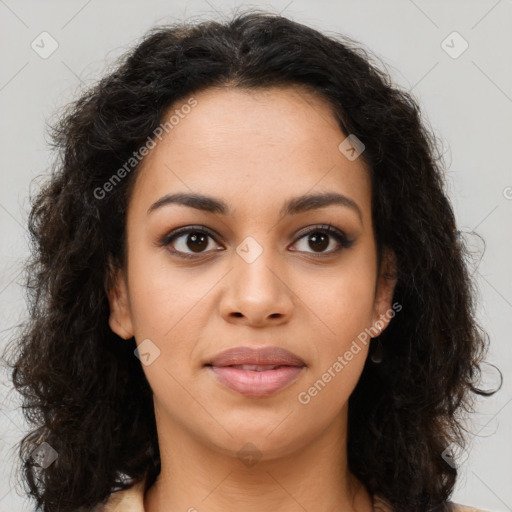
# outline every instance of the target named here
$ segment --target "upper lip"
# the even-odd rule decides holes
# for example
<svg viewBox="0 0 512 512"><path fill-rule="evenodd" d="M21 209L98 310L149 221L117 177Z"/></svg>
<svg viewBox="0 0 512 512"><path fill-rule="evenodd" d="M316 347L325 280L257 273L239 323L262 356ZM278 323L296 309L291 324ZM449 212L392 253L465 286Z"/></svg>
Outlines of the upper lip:
<svg viewBox="0 0 512 512"><path fill-rule="evenodd" d="M300 357L285 349L277 346L254 347L244 346L240 346L225 350L212 358L206 365L220 367L236 365L272 365L295 366L305 366L305 362Z"/></svg>

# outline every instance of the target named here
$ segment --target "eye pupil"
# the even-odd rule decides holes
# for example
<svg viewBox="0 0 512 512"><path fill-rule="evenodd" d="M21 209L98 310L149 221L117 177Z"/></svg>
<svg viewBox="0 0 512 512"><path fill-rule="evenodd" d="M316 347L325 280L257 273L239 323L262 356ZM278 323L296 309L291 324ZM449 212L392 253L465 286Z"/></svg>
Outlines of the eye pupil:
<svg viewBox="0 0 512 512"><path fill-rule="evenodd" d="M208 246L208 235L203 233L199 233L195 232L196 233L190 233L187 239L187 247L191 250L195 252L202 252L200 251ZM201 247L196 251L197 247L196 245L194 248L194 244L200 242Z"/></svg>
<svg viewBox="0 0 512 512"><path fill-rule="evenodd" d="M314 233L309 236L309 243L313 242L314 245L316 249L324 250L328 247L329 243L328 239L330 238L325 234L323 233Z"/></svg>

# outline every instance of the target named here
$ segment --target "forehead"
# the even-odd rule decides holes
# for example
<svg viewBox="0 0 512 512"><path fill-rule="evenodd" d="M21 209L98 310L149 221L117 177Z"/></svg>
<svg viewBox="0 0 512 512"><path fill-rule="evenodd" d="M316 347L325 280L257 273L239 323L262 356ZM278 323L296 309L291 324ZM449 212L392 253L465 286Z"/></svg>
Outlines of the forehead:
<svg viewBox="0 0 512 512"><path fill-rule="evenodd" d="M193 95L195 106L181 110L190 98L177 102L168 109L162 120L164 122L174 115L172 128L162 138L143 160L132 199L148 207L162 195L175 192L194 192L222 197L232 208L233 213L251 213L274 207L280 211L284 198L313 192L330 191L341 193L354 199L362 210L369 209L371 192L369 174L363 159L350 160L337 148L347 136L341 130L330 105L326 100L302 87L289 86L265 89L211 88Z"/></svg>

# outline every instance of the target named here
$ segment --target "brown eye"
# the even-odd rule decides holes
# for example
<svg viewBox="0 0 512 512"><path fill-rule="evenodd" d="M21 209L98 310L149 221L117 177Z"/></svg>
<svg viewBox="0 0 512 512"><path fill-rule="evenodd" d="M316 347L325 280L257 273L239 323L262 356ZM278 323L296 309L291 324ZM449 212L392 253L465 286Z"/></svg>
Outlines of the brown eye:
<svg viewBox="0 0 512 512"><path fill-rule="evenodd" d="M311 229L301 236L298 240L306 239L307 247L312 248L313 252L320 256L325 255L330 255L339 251L343 248L348 248L353 245L353 241L349 240L345 233L330 225L319 227ZM326 251L330 244L330 239L334 239L339 247Z"/></svg>
<svg viewBox="0 0 512 512"><path fill-rule="evenodd" d="M209 245L209 239L214 240L213 235L211 234L203 228L184 228L168 235L163 239L161 244L163 245L172 247L171 252L185 258L192 257L194 253L199 255L205 252Z"/></svg>
<svg viewBox="0 0 512 512"><path fill-rule="evenodd" d="M193 259L214 251L216 247L225 250L213 243L208 251L210 240L216 242L216 235L211 231L204 227L196 227L192 226L181 228L168 234L160 241L159 245L168 248L169 252L181 258L186 258ZM305 252L319 257L326 256L330 256L338 252L343 248L350 248L353 244L353 240L349 240L346 234L337 228L330 225L321 225L308 230L299 237L299 241L305 238L307 247L299 252ZM327 250L330 246L334 239L334 248ZM308 251L308 248L313 250Z"/></svg>
<svg viewBox="0 0 512 512"><path fill-rule="evenodd" d="M181 258L195 258L212 251L206 249L214 249L218 246L210 241L215 241L215 234L206 228L190 226L190 227L181 228L166 235L160 240L159 245L168 248L169 252Z"/></svg>
<svg viewBox="0 0 512 512"><path fill-rule="evenodd" d="M329 245L329 240L330 236L324 233L320 232L316 232L308 235L308 242L312 248L313 247L315 251L323 252Z"/></svg>
<svg viewBox="0 0 512 512"><path fill-rule="evenodd" d="M208 235L200 232L193 232L188 234L185 243L186 246L194 252L200 252L205 249L208 245Z"/></svg>

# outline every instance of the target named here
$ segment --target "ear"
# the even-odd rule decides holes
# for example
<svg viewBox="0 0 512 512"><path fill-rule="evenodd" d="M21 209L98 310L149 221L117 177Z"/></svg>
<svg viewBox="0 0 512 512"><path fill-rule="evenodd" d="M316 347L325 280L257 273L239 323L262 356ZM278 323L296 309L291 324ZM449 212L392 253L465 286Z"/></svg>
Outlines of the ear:
<svg viewBox="0 0 512 512"><path fill-rule="evenodd" d="M134 336L128 297L128 292L126 278L123 271L110 265L110 269L111 275L109 281L109 286L107 292L110 308L109 325L112 331L119 335L122 339L130 339Z"/></svg>
<svg viewBox="0 0 512 512"><path fill-rule="evenodd" d="M391 319L394 315L394 311L392 305L393 294L397 279L396 257L395 252L388 248L384 248L382 254L381 263L377 280L374 304L374 311L372 320L372 324L379 334L386 329Z"/></svg>

